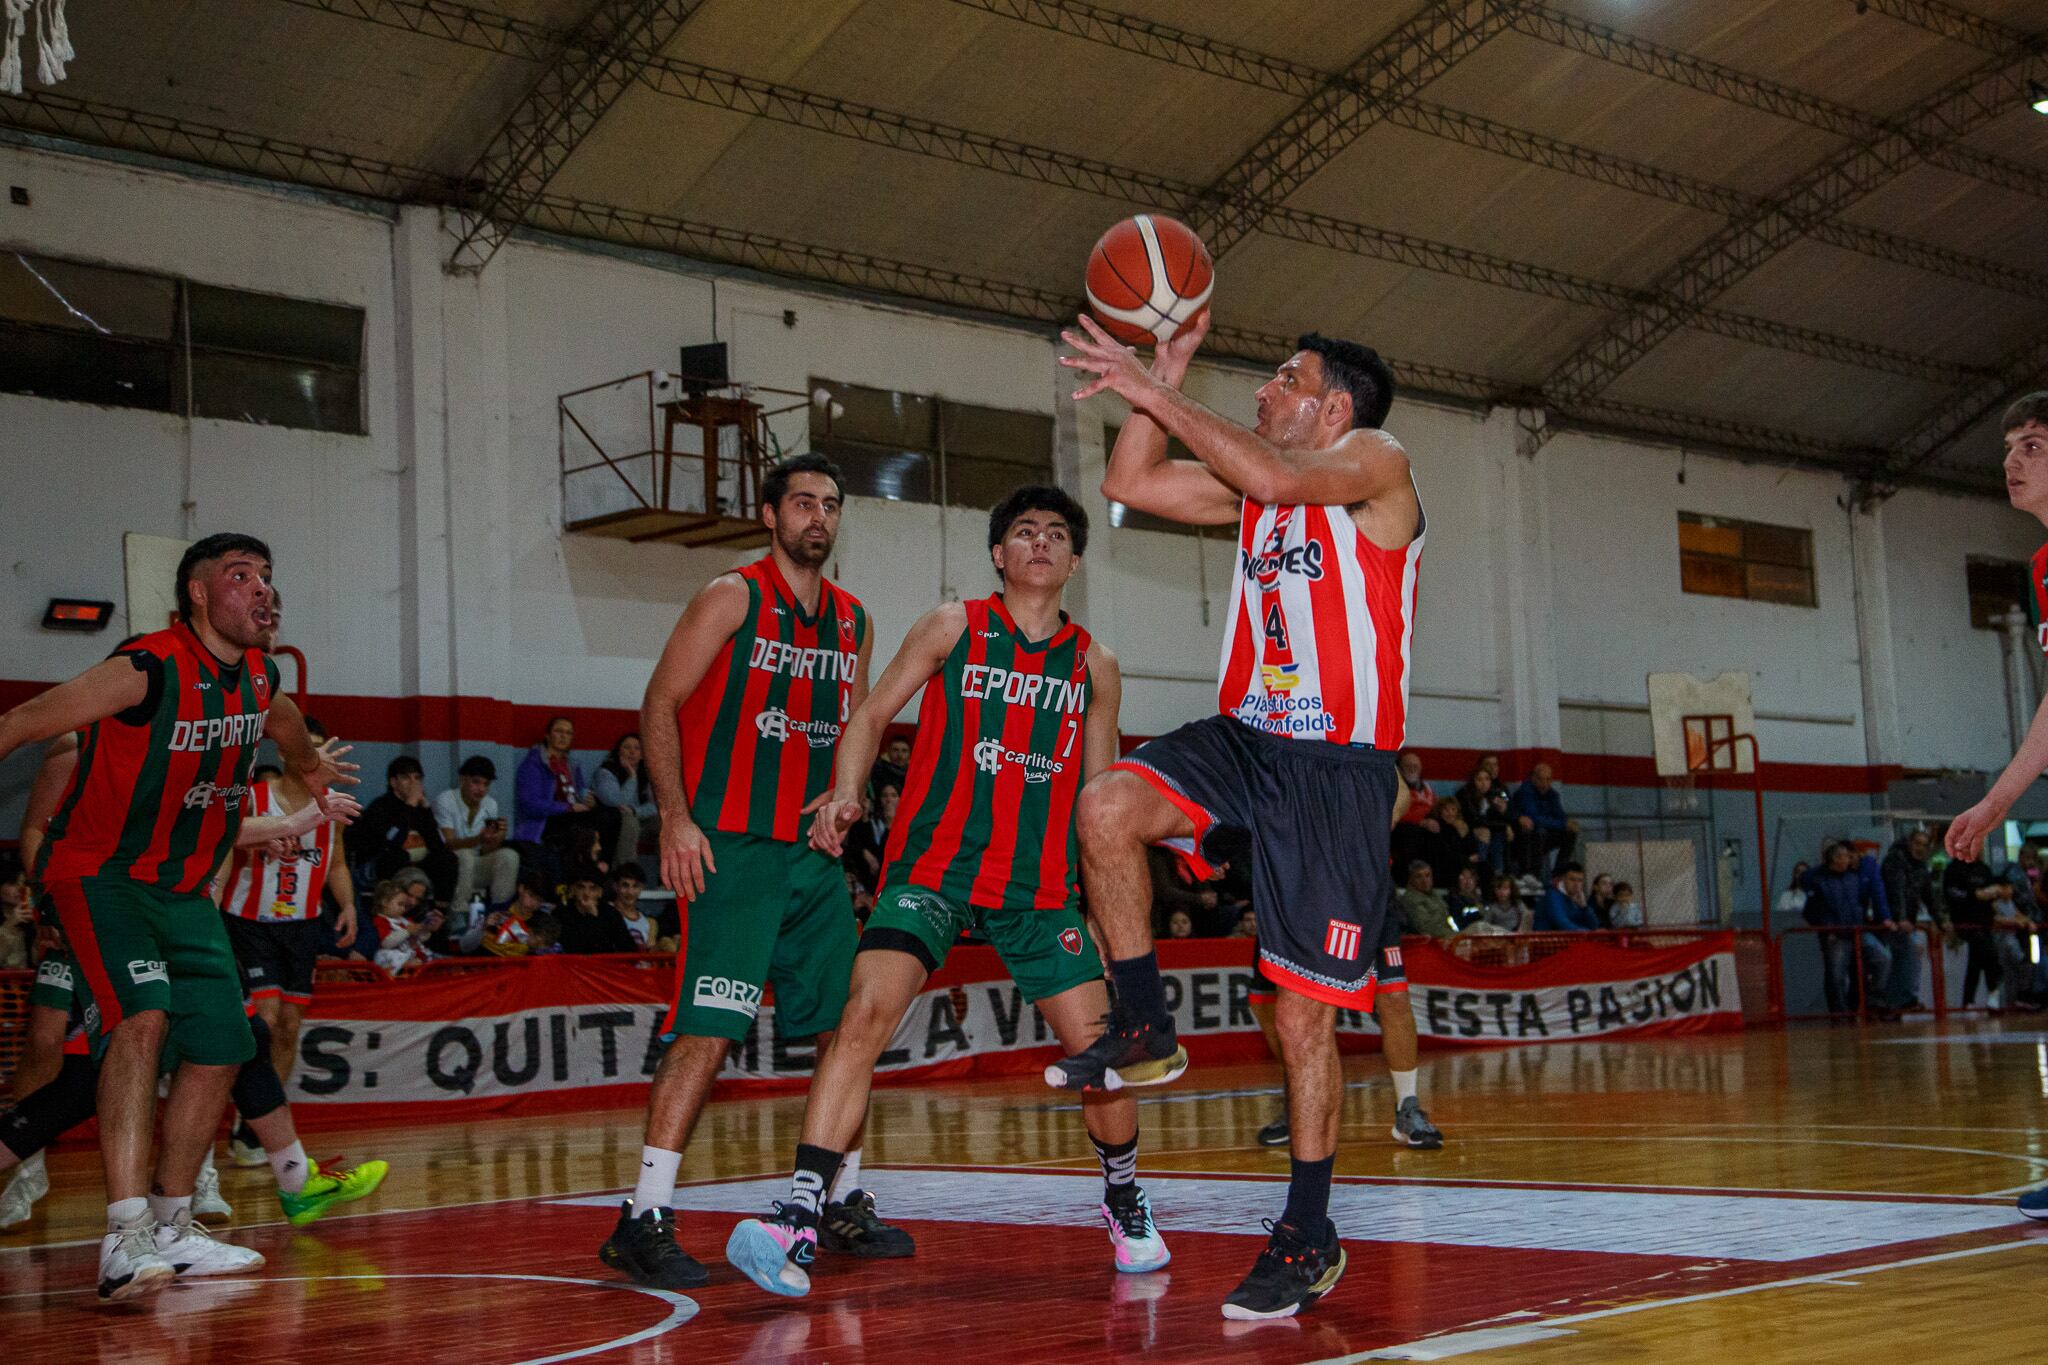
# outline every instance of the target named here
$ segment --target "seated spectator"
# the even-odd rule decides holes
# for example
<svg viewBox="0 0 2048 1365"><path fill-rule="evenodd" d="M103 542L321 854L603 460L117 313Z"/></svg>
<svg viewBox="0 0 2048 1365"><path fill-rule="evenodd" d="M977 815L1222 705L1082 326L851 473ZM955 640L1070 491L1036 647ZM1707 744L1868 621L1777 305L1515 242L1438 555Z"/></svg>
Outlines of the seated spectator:
<svg viewBox="0 0 2048 1365"><path fill-rule="evenodd" d="M1873 1009L1884 1013L1884 988L1890 973L1890 953L1884 941L1874 930L1890 919L1876 860L1864 857L1859 864L1855 848L1848 840L1831 842L1823 852L1823 866L1809 870L1803 883L1809 897L1803 913L1808 923L1827 929L1820 937L1825 976L1824 981L1830 1014L1856 1013L1860 1004L1851 986L1852 974L1860 955L1863 998Z"/></svg>
<svg viewBox="0 0 2048 1365"><path fill-rule="evenodd" d="M895 785L900 792L907 776L907 770L911 749L910 740L899 735L887 739L881 750L880 756L870 771L870 784L878 789L884 781Z"/></svg>
<svg viewBox="0 0 2048 1365"><path fill-rule="evenodd" d="M1467 781L1455 794L1466 823L1480 847L1482 863L1494 872L1504 871L1513 833L1513 822L1509 815L1508 795L1483 765L1474 768Z"/></svg>
<svg viewBox="0 0 2048 1365"><path fill-rule="evenodd" d="M1437 886L1454 886L1462 869L1479 867L1481 851L1464 818L1461 806L1454 797L1447 796L1436 803L1434 815L1436 829L1426 835L1424 842Z"/></svg>
<svg viewBox="0 0 2048 1365"><path fill-rule="evenodd" d="M1238 918L1230 936L1250 938L1256 938L1257 932L1255 913L1250 906L1246 906Z"/></svg>
<svg viewBox="0 0 2048 1365"><path fill-rule="evenodd" d="M1412 751L1402 752L1397 761L1397 769L1403 785L1408 789L1410 800L1407 808L1400 818L1400 822L1418 824L1435 815L1436 799L1432 790L1422 777L1422 762L1418 754Z"/></svg>
<svg viewBox="0 0 2048 1365"><path fill-rule="evenodd" d="M1803 918L1808 895L1803 886L1805 875L1810 869L1810 863L1798 860L1793 867L1788 887L1781 892L1774 905L1774 912L1788 919L1794 915Z"/></svg>
<svg viewBox="0 0 2048 1365"><path fill-rule="evenodd" d="M642 841L659 835L659 812L644 768L641 736L631 731L616 741L594 775L592 794L598 809L617 811L619 827L611 860L614 867L637 862Z"/></svg>
<svg viewBox="0 0 2048 1365"><path fill-rule="evenodd" d="M1155 845L1148 847L1147 855L1153 895L1153 923L1163 929L1173 913L1186 913L1192 925L1210 924L1213 933L1235 921L1236 913L1228 914L1217 924L1221 899L1218 887L1212 884L1194 882L1186 864L1170 849Z"/></svg>
<svg viewBox="0 0 2048 1365"><path fill-rule="evenodd" d="M487 904L502 904L512 899L520 866L517 851L507 844L508 825L489 789L495 778L495 766L489 758L475 754L461 763L457 785L440 793L432 803L432 813L445 845L454 854L457 870L450 904L465 913L477 891L484 891Z"/></svg>
<svg viewBox="0 0 2048 1365"><path fill-rule="evenodd" d="M580 869L572 873L565 892L565 901L557 917L562 951L569 954L630 953L638 951L638 945L615 907L602 903L600 882L590 872Z"/></svg>
<svg viewBox="0 0 2048 1365"><path fill-rule="evenodd" d="M571 758L575 732L574 723L565 717L555 717L545 726L543 739L522 759L515 776L515 806L514 839L537 848L557 846L566 841L572 831L590 826L582 817L592 811L592 803L582 769Z"/></svg>
<svg viewBox="0 0 2048 1365"><path fill-rule="evenodd" d="M1610 911L1615 899L1615 881L1611 874L1601 873L1592 878L1587 895L1587 905L1596 915L1600 929L1614 928L1611 922Z"/></svg>
<svg viewBox="0 0 2048 1365"><path fill-rule="evenodd" d="M1445 899L1455 921L1461 928L1477 910L1483 901L1479 867L1468 864L1458 869L1453 889L1445 894Z"/></svg>
<svg viewBox="0 0 2048 1365"><path fill-rule="evenodd" d="M373 923L378 945L374 958L375 964L395 976L415 968L436 955L427 947L427 939L442 927L443 912L422 900L412 900L405 886L388 879L379 883L373 891Z"/></svg>
<svg viewBox="0 0 2048 1365"><path fill-rule="evenodd" d="M492 910L472 931L475 937L464 940L463 951L474 952L479 948L498 956L524 956L554 942L552 908L545 899L545 877L536 869L526 869L520 874L512 901L503 907Z"/></svg>
<svg viewBox="0 0 2048 1365"><path fill-rule="evenodd" d="M1167 916L1167 937L1176 940L1192 938L1193 933L1193 920L1185 910L1174 910Z"/></svg>
<svg viewBox="0 0 2048 1365"><path fill-rule="evenodd" d="M594 827L583 827L570 832L560 850L565 871L563 883L576 876L583 876L600 885L609 877L611 869L604 838L600 830Z"/></svg>
<svg viewBox="0 0 2048 1365"><path fill-rule="evenodd" d="M1884 1003L1895 1012L1925 1008L1918 996L1920 966L1917 925L1923 911L1929 920L1939 925L1945 920L1942 903L1929 862L1934 843L1926 830L1914 829L1894 841L1880 867L1892 924L1886 940L1891 957L1891 970Z"/></svg>
<svg viewBox="0 0 2048 1365"><path fill-rule="evenodd" d="M452 897L458 870L456 858L443 839L435 815L424 794L422 767L417 758L402 754L387 764L387 792L375 798L344 832L344 845L352 862L368 864L374 880L387 880L406 867L415 867L428 879L436 899L444 903Z"/></svg>
<svg viewBox="0 0 2048 1365"><path fill-rule="evenodd" d="M895 821L901 790L897 782L885 776L876 782L867 813L863 819L857 820L847 833L843 844L842 865L871 897L878 888L889 831Z"/></svg>
<svg viewBox="0 0 2048 1365"><path fill-rule="evenodd" d="M637 863L629 861L620 865L610 884L611 903L640 951L655 951L655 945L660 935L655 921L639 909L639 899L646 883Z"/></svg>
<svg viewBox="0 0 2048 1365"><path fill-rule="evenodd" d="M1635 890L1629 882L1615 882L1613 889L1614 898L1609 910L1609 925L1615 929L1632 929L1644 927L1646 922L1643 907L1637 902Z"/></svg>
<svg viewBox="0 0 2048 1365"><path fill-rule="evenodd" d="M1510 814L1514 824L1514 850L1517 869L1523 873L1541 876L1551 854L1559 864L1572 860L1578 829L1577 822L1566 815L1550 763L1538 762L1510 800Z"/></svg>
<svg viewBox="0 0 2048 1365"><path fill-rule="evenodd" d="M1480 905L1466 925L1467 929L1474 929L1483 924L1496 933L1527 933L1532 916L1519 897L1514 879L1504 874L1496 873L1490 882L1488 899Z"/></svg>
<svg viewBox="0 0 2048 1365"><path fill-rule="evenodd" d="M1450 938L1456 931L1444 896L1434 889L1433 871L1428 861L1417 859L1409 865L1406 884L1393 894L1401 921L1401 932L1405 935L1420 935L1438 938Z"/></svg>
<svg viewBox="0 0 2048 1365"><path fill-rule="evenodd" d="M0 853L0 970L25 970L33 965L31 951L36 931L36 919L25 873L19 858L14 853Z"/></svg>
<svg viewBox="0 0 2048 1365"><path fill-rule="evenodd" d="M2027 948L2036 923L2019 908L2017 885L2024 883L2024 873L2009 869L2014 875L2000 876L1992 885L2001 893L1993 903L1993 940L1999 965L2001 1009L2039 1009L2029 988L2031 974Z"/></svg>
<svg viewBox="0 0 2048 1365"><path fill-rule="evenodd" d="M1550 889L1538 906L1534 916L1534 929L1538 932L1592 931L1600 928L1598 920L1587 903L1585 873L1577 862L1565 862L1560 865Z"/></svg>

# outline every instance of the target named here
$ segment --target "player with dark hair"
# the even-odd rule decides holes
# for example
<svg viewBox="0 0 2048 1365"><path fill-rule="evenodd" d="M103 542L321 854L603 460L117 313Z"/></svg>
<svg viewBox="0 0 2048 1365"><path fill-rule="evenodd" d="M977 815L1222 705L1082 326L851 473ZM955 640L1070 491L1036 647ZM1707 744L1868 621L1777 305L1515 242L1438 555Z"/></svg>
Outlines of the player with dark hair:
<svg viewBox="0 0 2048 1365"><path fill-rule="evenodd" d="M181 558L176 585L181 620L118 651L114 657L0 715L0 759L26 743L84 730L76 772L51 823L44 881L89 1000L87 1028L102 1055L97 1104L109 1204L98 1282L102 1299L126 1298L161 1288L183 1256L230 1260L255 1253L212 1243L192 1224L192 1195L236 1071L254 1052L237 973L221 920L204 893L243 826L250 770L266 733L327 812L329 786L354 780L340 749L313 746L295 704L278 690L276 666L259 648L271 618L270 560L262 542L245 535L215 535L197 542ZM149 1179L157 1071L167 1047L176 1061L154 1188Z"/></svg>
<svg viewBox="0 0 2048 1365"><path fill-rule="evenodd" d="M2048 767L2048 699L2044 699L2016 753L1983 798L1950 823L1944 844L1951 858L1975 861L1987 835L1997 828L2012 805ZM2005 478L2010 504L2048 525L2048 389L2027 394L2008 406L2003 418ZM2048 543L2032 556L2030 607L2039 646L2048 653ZM2017 1208L2032 1219L2048 1219L2048 1185L2020 1196Z"/></svg>
<svg viewBox="0 0 2048 1365"><path fill-rule="evenodd" d="M889 835L881 890L860 939L844 1018L812 1081L789 1199L769 1218L741 1221L727 1244L727 1260L763 1288L789 1297L807 1293L824 1200L867 1109L874 1068L908 1009L964 930L972 929L993 945L1065 1049L1079 1051L1101 1032L1110 1007L1101 964L1080 908L1073 806L1084 777L1105 771L1116 756L1120 678L1114 657L1061 609L1065 586L1080 565L1088 520L1073 498L1057 489L1032 485L1007 496L990 514L989 546L1000 589L979 602L944 602L921 617L841 737L833 791L819 800L810 842L835 857L864 809L861 794L887 724L921 690L923 695L902 803ZM1099 1091L1083 1096L1084 1121L1105 1175L1104 1217L1119 1272L1161 1269L1170 1258L1137 1180L1137 1109L1132 1097Z"/></svg>
<svg viewBox="0 0 2048 1365"><path fill-rule="evenodd" d="M784 1037L816 1036L821 1056L839 1022L855 947L856 926L849 891L838 863L804 842L801 812L828 788L843 724L865 697L874 630L860 601L823 575L836 539L843 499L838 470L820 455L801 455L777 464L763 482L762 520L772 535L768 555L711 581L686 607L649 682L641 713L644 764L661 816L660 867L663 883L688 903L674 1004L661 1028L666 1049L652 1083L639 1179L599 1257L640 1284L672 1290L702 1285L708 1272L677 1245L671 1203L681 1156L731 1043L748 1036L767 985L773 984L777 1029ZM870 1199L848 1184L827 1210L835 1249L863 1255L907 1255L908 1236L879 1222Z"/></svg>
<svg viewBox="0 0 2048 1365"><path fill-rule="evenodd" d="M1149 369L1086 317L1063 337L1074 351L1061 364L1091 373L1075 400L1113 391L1133 406L1112 452L1102 490L1109 499L1187 524L1239 525L1237 563L1223 649L1218 713L1143 745L1084 790L1078 810L1088 899L1109 947L1117 997L1115 1018L1097 1043L1047 1070L1049 1083L1082 1090L1154 1079L1179 1053L1152 944L1146 845L1171 839L1188 841L1199 864L1210 831L1228 825L1250 830L1260 967L1280 988L1274 1016L1288 1082L1292 1170L1286 1208L1252 1271L1222 1306L1227 1318L1258 1319L1291 1315L1331 1291L1346 1259L1327 1212L1343 1085L1334 1027L1337 1008L1371 1009L1382 955L1396 758L1405 736L1412 630L1425 522L1405 451L1380 428L1395 394L1390 371L1370 349L1310 334L1257 393L1257 427L1247 430L1186 397L1179 389L1209 323L1206 311L1159 348ZM1167 458L1169 434L1191 450L1193 461Z"/></svg>

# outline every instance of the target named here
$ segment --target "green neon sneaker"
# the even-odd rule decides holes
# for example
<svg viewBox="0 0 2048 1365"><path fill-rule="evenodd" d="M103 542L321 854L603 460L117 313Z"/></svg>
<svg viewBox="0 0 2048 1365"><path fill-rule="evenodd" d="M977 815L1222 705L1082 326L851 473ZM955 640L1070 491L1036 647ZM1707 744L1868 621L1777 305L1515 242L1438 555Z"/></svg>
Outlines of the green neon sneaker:
<svg viewBox="0 0 2048 1365"><path fill-rule="evenodd" d="M360 1200L376 1190L389 1171L388 1163L372 1159L352 1167L336 1166L323 1170L317 1162L309 1162L312 1168L304 1188L296 1194L278 1190L279 1201L292 1226L304 1226L318 1219L333 1205Z"/></svg>

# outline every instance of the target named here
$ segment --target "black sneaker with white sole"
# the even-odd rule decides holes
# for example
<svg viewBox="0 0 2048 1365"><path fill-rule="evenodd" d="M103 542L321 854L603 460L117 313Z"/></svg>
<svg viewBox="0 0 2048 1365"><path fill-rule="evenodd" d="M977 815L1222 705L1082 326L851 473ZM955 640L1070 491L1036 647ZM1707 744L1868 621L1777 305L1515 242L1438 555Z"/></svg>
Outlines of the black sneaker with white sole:
<svg viewBox="0 0 2048 1365"><path fill-rule="evenodd" d="M1044 1074L1049 1086L1071 1090L1095 1091L1164 1084L1178 1078L1188 1068L1188 1054L1180 1045L1170 1016L1154 1021L1140 1021L1119 1003L1107 1018L1104 1032L1083 1051L1048 1066Z"/></svg>
<svg viewBox="0 0 2048 1365"><path fill-rule="evenodd" d="M864 1190L853 1190L845 1201L829 1201L824 1205L818 1228L818 1245L831 1253L864 1258L904 1258L914 1254L915 1242L906 1231L884 1222L879 1218L873 1196Z"/></svg>
<svg viewBox="0 0 2048 1365"><path fill-rule="evenodd" d="M630 1201L624 1201L614 1230L599 1251L601 1261L642 1286L674 1291L704 1286L710 1277L706 1268L680 1248L676 1239L673 1210L666 1208L650 1209L636 1213Z"/></svg>
<svg viewBox="0 0 2048 1365"><path fill-rule="evenodd" d="M1394 1125L1391 1131L1393 1140L1408 1147L1429 1150L1441 1149L1445 1136L1435 1126L1421 1107L1418 1098L1411 1096L1398 1104Z"/></svg>
<svg viewBox="0 0 2048 1365"><path fill-rule="evenodd" d="M1291 1137L1289 1118L1284 1114L1259 1129L1256 1141L1263 1147L1285 1147L1290 1143Z"/></svg>
<svg viewBox="0 0 2048 1365"><path fill-rule="evenodd" d="M1330 1294L1346 1269L1346 1258L1333 1225L1326 1220L1327 1236L1321 1244L1312 1243L1287 1224L1265 1220L1270 1239L1249 1274L1223 1303L1222 1316L1236 1320L1264 1320L1289 1317Z"/></svg>

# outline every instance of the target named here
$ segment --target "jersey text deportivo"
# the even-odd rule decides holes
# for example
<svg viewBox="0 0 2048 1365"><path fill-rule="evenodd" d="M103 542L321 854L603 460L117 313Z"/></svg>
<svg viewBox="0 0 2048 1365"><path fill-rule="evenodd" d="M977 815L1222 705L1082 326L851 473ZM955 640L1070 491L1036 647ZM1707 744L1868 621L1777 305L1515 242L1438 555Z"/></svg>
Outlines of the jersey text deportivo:
<svg viewBox="0 0 2048 1365"><path fill-rule="evenodd" d="M315 829L299 836L295 857L275 859L262 846L234 850L222 909L232 915L262 922L299 922L316 920L332 854L334 824L323 820ZM286 815L276 797L271 782L255 784L247 813L253 817Z"/></svg>
<svg viewBox="0 0 2048 1365"><path fill-rule="evenodd" d="M1088 669L1089 633L1069 620L1045 643L1027 643L998 596L966 603L967 625L938 673L925 683L914 744L895 825L887 838L884 883L927 886L970 906L993 909L1057 909L1078 906L1078 851L1072 814L1084 767L1084 726L1092 690Z"/></svg>
<svg viewBox="0 0 2048 1365"><path fill-rule="evenodd" d="M750 593L747 617L678 712L686 790L693 820L702 827L792 841L799 838L801 807L831 786L836 743L852 708L852 692L867 616L858 600L834 583L824 581L816 617L808 616L770 556L736 570Z"/></svg>
<svg viewBox="0 0 2048 1365"><path fill-rule="evenodd" d="M180 894L203 892L232 848L250 797L249 779L277 683L276 667L261 651L249 650L232 666L218 662L186 624L144 636L116 653L133 661L150 679L149 695L134 708L93 724L83 733L76 770L51 824L47 880L116 875Z"/></svg>
<svg viewBox="0 0 2048 1365"><path fill-rule="evenodd" d="M1400 550L1383 550L1366 537L1343 506L1266 505L1245 501L1219 681L1219 710L1271 735L1397 749L1404 743L1417 584L1426 523L1419 510L1416 535Z"/></svg>

